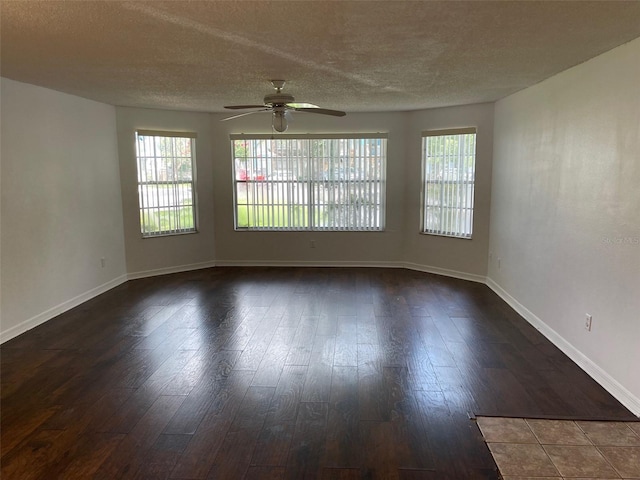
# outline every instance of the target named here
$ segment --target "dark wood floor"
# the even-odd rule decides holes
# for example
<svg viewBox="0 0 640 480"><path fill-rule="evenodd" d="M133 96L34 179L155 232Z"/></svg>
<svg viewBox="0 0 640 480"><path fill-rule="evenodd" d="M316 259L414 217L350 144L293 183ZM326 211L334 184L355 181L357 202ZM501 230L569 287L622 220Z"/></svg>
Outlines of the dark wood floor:
<svg viewBox="0 0 640 480"><path fill-rule="evenodd" d="M128 282L2 345L1 474L7 480L75 478L214 479L497 479L495 465L475 423L470 418L473 414L626 419L634 417L484 285L400 269L268 268L218 268Z"/></svg>

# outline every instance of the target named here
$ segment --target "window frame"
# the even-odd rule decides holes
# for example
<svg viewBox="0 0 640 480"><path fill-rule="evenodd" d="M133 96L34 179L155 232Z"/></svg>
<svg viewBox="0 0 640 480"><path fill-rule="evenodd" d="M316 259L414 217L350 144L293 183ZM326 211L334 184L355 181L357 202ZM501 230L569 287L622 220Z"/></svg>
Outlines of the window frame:
<svg viewBox="0 0 640 480"><path fill-rule="evenodd" d="M423 131L421 138L421 217L420 234L467 240L473 240L475 209L475 191L477 159L477 127L462 127L464 128L442 129ZM474 134L473 149L473 164L470 178L460 177L463 171L461 163L452 169L457 170L457 178L453 179L444 178L450 173L444 174L439 181L431 181L427 178L428 170L427 139L435 137L460 136ZM465 195L466 205L453 207L449 210L468 210L469 234L461 233L460 229L448 231L443 228L442 219L438 229L428 229L428 207L434 206L427 204L429 193L429 184L436 185L441 188L445 185L456 185L458 189L462 186L467 185L471 187L471 193Z"/></svg>
<svg viewBox="0 0 640 480"><path fill-rule="evenodd" d="M194 132L180 131L165 131L136 129L134 135L137 179L138 217L140 232L143 239L192 234L198 233L197 182L196 141L198 135ZM140 142L139 138L144 136L165 139L183 139L190 140L191 180L181 180L177 178L168 181L150 180L142 181L141 162L143 158L151 157L157 173L157 162L168 157L157 155L141 155L139 148ZM148 207L144 205L142 190L143 185L166 185L175 187L180 184L190 184L191 192L190 199L191 215L193 219L193 228L160 229L153 231L145 230L146 222L143 220L147 212L153 208L157 210L164 208L177 214L180 205L173 202L167 206Z"/></svg>
<svg viewBox="0 0 640 480"><path fill-rule="evenodd" d="M232 168L234 222L234 230L240 232L250 231L257 232L271 232L275 231L294 232L385 232L386 211L387 133L343 133L341 134L280 134L275 136L268 134L230 134ZM306 185L308 199L303 203L289 202L281 204L284 210L291 209L291 205L303 207L307 211L302 215L305 225L283 226L239 226L239 206L246 205L261 208L264 204L254 203L238 204L239 184L245 183L248 187L252 179L239 180L237 172L238 163L235 152L235 141L269 141L290 140L301 141L324 140L381 140L382 150L374 158L380 158L381 165L375 170L378 175L375 179L362 177L355 179L327 177L320 180L319 160L334 162L338 157L308 155L309 149L302 148L303 153L294 154L289 157L283 157L288 166L295 165L294 172L299 173L305 169L306 178L278 180L261 179L252 182L274 185L278 183ZM323 225L315 220L314 212L324 205L330 205L315 198L314 194L321 185L345 186L362 185L367 183L372 186L369 190L377 201L373 204L377 210L373 213L375 221L367 224L335 225ZM349 208L353 205L345 202L339 204ZM291 145L291 150L295 152L296 145ZM354 157L362 162L364 157ZM301 164L307 166L300 171Z"/></svg>

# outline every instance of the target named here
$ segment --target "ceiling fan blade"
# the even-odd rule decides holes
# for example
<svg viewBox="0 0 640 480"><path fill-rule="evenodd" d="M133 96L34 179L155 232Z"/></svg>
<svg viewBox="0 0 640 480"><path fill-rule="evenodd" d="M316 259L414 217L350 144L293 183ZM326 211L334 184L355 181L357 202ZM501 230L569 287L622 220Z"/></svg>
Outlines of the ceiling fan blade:
<svg viewBox="0 0 640 480"><path fill-rule="evenodd" d="M297 109L306 108L319 108L317 105L309 103L299 102L291 102L293 103L288 103L285 105L289 108Z"/></svg>
<svg viewBox="0 0 640 480"><path fill-rule="evenodd" d="M221 119L220 121L225 121L234 119L248 115L255 114L253 113L258 113L271 110L269 109L271 108L264 108L260 110L256 110L235 115Z"/></svg>
<svg viewBox="0 0 640 480"><path fill-rule="evenodd" d="M346 112L321 108L295 108L296 111L301 111L305 112L322 114L327 115L337 116L341 117L346 115Z"/></svg>
<svg viewBox="0 0 640 480"><path fill-rule="evenodd" d="M229 109L242 109L257 108L261 108L266 106L263 104L260 105L240 105L224 106L224 108Z"/></svg>

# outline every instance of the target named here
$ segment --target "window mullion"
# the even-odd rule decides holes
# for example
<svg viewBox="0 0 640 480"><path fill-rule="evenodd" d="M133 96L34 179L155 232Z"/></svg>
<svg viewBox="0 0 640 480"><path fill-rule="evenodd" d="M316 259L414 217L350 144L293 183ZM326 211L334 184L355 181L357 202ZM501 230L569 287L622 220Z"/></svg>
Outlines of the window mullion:
<svg viewBox="0 0 640 480"><path fill-rule="evenodd" d="M147 153L144 138L136 134L138 159L138 177L139 187L138 185L140 207L141 211L141 231L144 236L147 232L147 227L148 223L147 216L147 200L146 196L148 191L147 180L148 180L147 169Z"/></svg>
<svg viewBox="0 0 640 480"><path fill-rule="evenodd" d="M178 151L177 146L177 141L176 137L171 139L172 150L173 150L171 158L172 168L172 184L170 185L170 189L172 192L173 197L171 200L172 205L173 205L172 209L174 213L174 218L172 226L176 232L181 230L179 211L179 207L177 203L179 196L177 178L176 172Z"/></svg>
<svg viewBox="0 0 640 480"><path fill-rule="evenodd" d="M297 193L298 189L297 178L297 169L294 162L292 158L288 157L287 160L287 168L288 172L291 172L291 180L296 179L296 183L289 183L289 198L288 204L289 214L289 218L293 219L291 226L297 227L299 224L299 219L296 213L296 206L298 202L298 197Z"/></svg>

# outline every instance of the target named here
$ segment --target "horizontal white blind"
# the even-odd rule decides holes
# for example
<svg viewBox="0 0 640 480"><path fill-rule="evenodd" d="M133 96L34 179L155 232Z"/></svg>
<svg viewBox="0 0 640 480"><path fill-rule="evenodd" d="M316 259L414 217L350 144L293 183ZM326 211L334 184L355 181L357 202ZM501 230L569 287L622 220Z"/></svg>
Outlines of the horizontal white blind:
<svg viewBox="0 0 640 480"><path fill-rule="evenodd" d="M231 136L234 155L235 199L236 207L236 228L250 230L318 230L341 231L378 231L384 229L384 203L386 156L386 137L378 136L277 136Z"/></svg>
<svg viewBox="0 0 640 480"><path fill-rule="evenodd" d="M138 130L136 134L136 143L138 178L138 186L141 232L144 237L196 232L195 189L195 134L168 132L157 132Z"/></svg>
<svg viewBox="0 0 640 480"><path fill-rule="evenodd" d="M476 137L475 129L457 129L437 132L423 132L422 148L423 168L423 232L432 234L465 238L471 238L473 225Z"/></svg>

